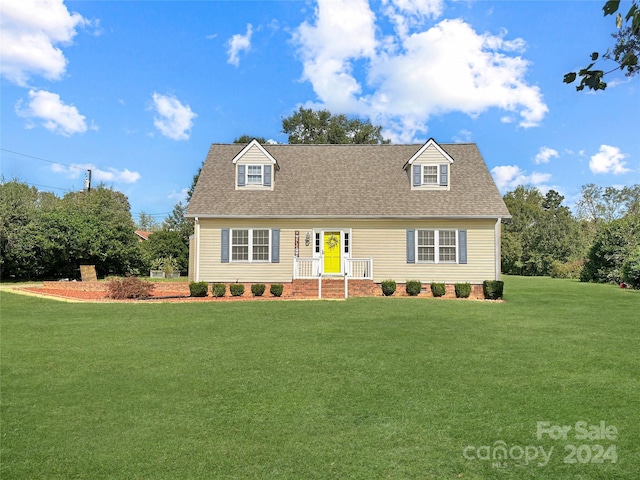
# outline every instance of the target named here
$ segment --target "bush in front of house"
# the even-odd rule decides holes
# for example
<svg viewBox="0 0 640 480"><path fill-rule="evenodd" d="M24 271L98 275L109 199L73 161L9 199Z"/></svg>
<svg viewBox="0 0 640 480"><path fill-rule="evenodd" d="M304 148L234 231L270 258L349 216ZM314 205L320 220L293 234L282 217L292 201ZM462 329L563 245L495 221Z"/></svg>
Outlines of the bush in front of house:
<svg viewBox="0 0 640 480"><path fill-rule="evenodd" d="M445 295L446 291L446 287L444 283L431 283L430 285L431 291L434 297L441 297Z"/></svg>
<svg viewBox="0 0 640 480"><path fill-rule="evenodd" d="M454 286L455 290L456 298L467 298L470 296L472 288L470 283L456 283Z"/></svg>
<svg viewBox="0 0 640 480"><path fill-rule="evenodd" d="M493 300L502 299L503 295L504 282L496 280L485 280L483 283L483 288L484 298L487 299Z"/></svg>
<svg viewBox="0 0 640 480"><path fill-rule="evenodd" d="M190 282L189 285L190 297L206 297L208 294L208 282Z"/></svg>
<svg viewBox="0 0 640 480"><path fill-rule="evenodd" d="M276 297L280 297L282 294L284 289L283 284L271 284L270 287L270 294Z"/></svg>
<svg viewBox="0 0 640 480"><path fill-rule="evenodd" d="M107 286L107 297L114 299L136 299L149 297L155 286L151 283L134 276L129 276L122 278L114 278L108 281Z"/></svg>
<svg viewBox="0 0 640 480"><path fill-rule="evenodd" d="M408 280L406 283L406 293L411 296L416 296L420 293L421 289L421 282L416 280Z"/></svg>
<svg viewBox="0 0 640 480"><path fill-rule="evenodd" d="M230 292L232 296L236 297L241 296L244 294L245 289L244 284L236 283L234 284L230 284L229 287Z"/></svg>
<svg viewBox="0 0 640 480"><path fill-rule="evenodd" d="M266 288L265 284L252 284L251 287L251 291L254 296L261 296L263 295Z"/></svg>
<svg viewBox="0 0 640 480"><path fill-rule="evenodd" d="M389 279L387 280L383 280L381 283L382 292L384 296L390 296L394 294L396 290L397 286L396 282L393 280Z"/></svg>
<svg viewBox="0 0 640 480"><path fill-rule="evenodd" d="M226 292L226 285L221 283L214 283L212 287L212 294L213 296L218 298L220 297L224 297Z"/></svg>
<svg viewBox="0 0 640 480"><path fill-rule="evenodd" d="M640 289L640 248L633 251L625 262L622 267L622 280L628 285L635 289Z"/></svg>

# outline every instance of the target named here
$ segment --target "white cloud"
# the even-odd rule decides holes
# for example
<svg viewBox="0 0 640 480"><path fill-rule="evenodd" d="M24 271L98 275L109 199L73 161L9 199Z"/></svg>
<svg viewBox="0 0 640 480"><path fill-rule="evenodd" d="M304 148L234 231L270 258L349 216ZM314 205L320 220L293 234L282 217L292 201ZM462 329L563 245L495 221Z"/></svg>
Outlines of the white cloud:
<svg viewBox="0 0 640 480"><path fill-rule="evenodd" d="M537 164L545 163L549 163L550 159L554 157L558 157L559 156L558 152L554 149L544 146L543 146L535 157L533 161Z"/></svg>
<svg viewBox="0 0 640 480"><path fill-rule="evenodd" d="M64 166L56 164L52 165L52 172L64 174L69 178L75 179L85 175L86 171L91 169L92 173L92 183L108 182L115 183L127 183L129 184L137 182L141 177L140 173L127 169L119 170L115 168L109 167L104 171L93 164L73 164L70 166Z"/></svg>
<svg viewBox="0 0 640 480"><path fill-rule="evenodd" d="M382 3L384 13L394 25L397 34L401 37L406 37L410 29L421 25L429 18L436 18L440 16L444 8L444 0L383 0Z"/></svg>
<svg viewBox="0 0 640 480"><path fill-rule="evenodd" d="M175 201L182 202L186 202L188 192L189 188L184 188L179 192L173 191L173 192L169 194L167 198L168 198Z"/></svg>
<svg viewBox="0 0 640 480"><path fill-rule="evenodd" d="M622 153L618 147L611 146L602 144L598 153L592 156L589 163L589 167L592 173L597 174L612 173L617 175L631 171L626 166L626 162L622 160L628 157L628 155Z"/></svg>
<svg viewBox="0 0 640 480"><path fill-rule="evenodd" d="M3 0L0 4L0 15L1 67L2 75L10 81L25 87L29 78L33 75L40 75L49 80L58 80L65 74L67 61L59 45L70 45L77 32L77 28L87 26L90 22L77 13L70 13L62 0Z"/></svg>
<svg viewBox="0 0 640 480"><path fill-rule="evenodd" d="M65 104L57 94L42 90L29 90L29 96L30 100L26 108L22 109L22 101L19 101L16 106L16 112L19 116L30 119L36 119L41 120L43 126L48 130L54 133L66 136L70 136L77 133L83 133L87 130L86 117L80 114L78 110L75 106ZM92 130L98 128L91 126ZM27 126L32 129L32 124Z"/></svg>
<svg viewBox="0 0 640 480"><path fill-rule="evenodd" d="M247 31L245 35L239 34L233 35L227 43L228 47L228 63L229 63L235 66L239 66L239 53L243 51L249 51L251 47L251 38L253 29L251 24L247 24Z"/></svg>
<svg viewBox="0 0 640 480"><path fill-rule="evenodd" d="M547 173L535 172L528 174L517 166L513 165L509 165L505 166L497 166L490 170L495 182L500 191L506 191L514 188L519 185L533 185L543 190L547 190L550 188L543 185L551 179L551 174Z"/></svg>
<svg viewBox="0 0 640 480"><path fill-rule="evenodd" d="M454 135L453 141L457 143L467 143L471 142L472 134L473 133L465 129L461 129L455 137Z"/></svg>
<svg viewBox="0 0 640 480"><path fill-rule="evenodd" d="M158 115L154 118L154 126L165 136L174 140L185 140L189 139L190 131L193 126L193 121L198 115L191 110L190 105L183 105L176 97L169 95L162 95L155 92L152 94L153 102L153 108Z"/></svg>
<svg viewBox="0 0 640 480"><path fill-rule="evenodd" d="M299 26L294 36L303 65L303 78L311 83L319 101L317 105L335 112L367 116L375 123L381 123L389 126L385 134L394 141L411 141L427 131L427 122L431 116L455 112L462 112L474 117L492 107L505 111L504 121L517 122L520 127L528 128L538 125L548 111L539 88L528 84L525 78L530 63L517 53L524 51L525 43L521 38L506 40L507 32L479 34L461 19L446 19L427 29L422 29L419 19L438 16L441 6L439 2L386 1L381 10L396 26L396 34L376 39L378 23L366 0L319 0L313 25L305 22ZM356 68L362 68L364 80L356 76Z"/></svg>

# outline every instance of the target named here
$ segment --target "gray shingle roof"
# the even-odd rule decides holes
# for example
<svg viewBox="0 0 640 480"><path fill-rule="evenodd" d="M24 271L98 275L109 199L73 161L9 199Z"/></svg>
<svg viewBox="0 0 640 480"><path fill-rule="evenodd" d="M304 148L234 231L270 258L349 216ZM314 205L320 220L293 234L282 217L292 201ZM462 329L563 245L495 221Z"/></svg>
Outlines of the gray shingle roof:
<svg viewBox="0 0 640 480"><path fill-rule="evenodd" d="M510 217L509 213L478 149L475 144L439 144L455 160L450 171L450 191L423 191L411 190L409 174L402 167L423 145L262 145L276 159L280 168L275 174L273 191L235 190L235 166L231 160L246 146L235 144L212 144L187 210L187 216L214 217L366 217L385 218L420 217L424 218L451 217Z"/></svg>

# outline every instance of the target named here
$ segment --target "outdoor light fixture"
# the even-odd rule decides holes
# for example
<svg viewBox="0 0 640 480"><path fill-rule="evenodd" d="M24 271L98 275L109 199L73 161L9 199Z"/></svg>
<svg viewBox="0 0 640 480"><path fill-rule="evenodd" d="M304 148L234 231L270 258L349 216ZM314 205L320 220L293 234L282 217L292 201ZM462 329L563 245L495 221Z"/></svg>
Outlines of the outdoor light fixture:
<svg viewBox="0 0 640 480"><path fill-rule="evenodd" d="M310 244L310 232L306 232L305 239L305 246L309 246Z"/></svg>

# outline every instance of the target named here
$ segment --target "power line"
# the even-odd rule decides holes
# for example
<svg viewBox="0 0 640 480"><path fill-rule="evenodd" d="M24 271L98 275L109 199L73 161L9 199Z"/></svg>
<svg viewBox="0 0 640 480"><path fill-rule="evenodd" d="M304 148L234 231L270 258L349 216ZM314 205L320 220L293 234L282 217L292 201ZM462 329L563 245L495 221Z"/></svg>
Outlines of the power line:
<svg viewBox="0 0 640 480"><path fill-rule="evenodd" d="M25 157L43 161L54 164L62 165L70 168L74 168L79 170L86 171L87 169L72 165L46 159L14 151L3 148L0 148L0 150L17 155Z"/></svg>

